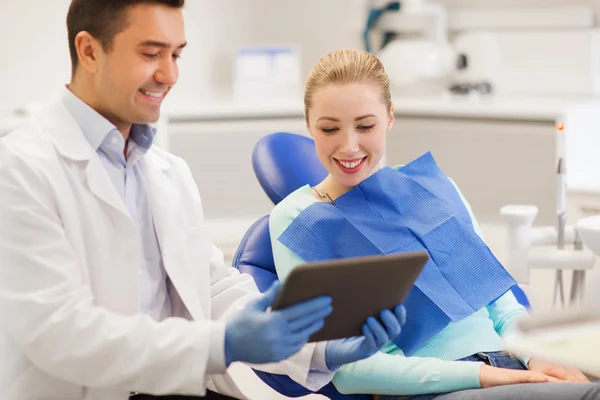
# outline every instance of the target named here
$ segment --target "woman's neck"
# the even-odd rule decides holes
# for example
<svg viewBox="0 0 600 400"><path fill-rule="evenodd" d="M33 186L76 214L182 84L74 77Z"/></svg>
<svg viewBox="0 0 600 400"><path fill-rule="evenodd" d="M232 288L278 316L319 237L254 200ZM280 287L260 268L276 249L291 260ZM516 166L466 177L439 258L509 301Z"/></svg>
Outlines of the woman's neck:
<svg viewBox="0 0 600 400"><path fill-rule="evenodd" d="M334 180L332 176L328 175L322 182L315 186L315 187L320 193L328 195L330 198L334 200L343 195L352 189L352 187L345 186ZM314 195L322 201L328 201L321 198L318 193Z"/></svg>

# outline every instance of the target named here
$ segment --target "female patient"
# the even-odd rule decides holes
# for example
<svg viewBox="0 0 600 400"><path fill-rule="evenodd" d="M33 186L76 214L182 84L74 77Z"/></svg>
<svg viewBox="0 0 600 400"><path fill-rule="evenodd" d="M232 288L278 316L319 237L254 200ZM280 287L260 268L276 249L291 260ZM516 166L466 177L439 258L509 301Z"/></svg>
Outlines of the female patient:
<svg viewBox="0 0 600 400"><path fill-rule="evenodd" d="M306 84L305 109L307 127L315 141L318 157L330 174L315 187L305 186L295 191L274 208L270 218L270 230L277 273L282 280L296 267L306 262L335 258L409 251L428 250L430 259L406 301L408 320L399 339L368 359L344 366L335 375L333 383L341 393L381 394L381 399L438 399L589 399L600 395L600 388L590 384L582 373L538 360L514 356L503 351L502 336L525 311L509 289L516 283L494 257L481 238L478 225L468 205L452 182L441 171L429 153L404 166L394 169L379 166L384 152L386 135L393 123L393 110L387 76L381 63L371 54L357 50L342 50L326 55L313 69Z"/></svg>

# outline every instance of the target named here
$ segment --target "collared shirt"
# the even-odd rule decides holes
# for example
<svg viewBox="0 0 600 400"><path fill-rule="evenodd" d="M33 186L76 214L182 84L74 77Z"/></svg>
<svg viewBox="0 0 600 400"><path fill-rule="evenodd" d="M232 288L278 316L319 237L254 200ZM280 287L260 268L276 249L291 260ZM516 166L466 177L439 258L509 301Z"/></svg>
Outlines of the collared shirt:
<svg viewBox="0 0 600 400"><path fill-rule="evenodd" d="M140 308L142 312L159 321L171 316L171 307L167 289L167 276L163 263L153 221L147 186L144 178L142 158L152 145L156 130L150 125L133 125L127 142L127 160L124 155L125 141L123 136L112 123L76 96L66 88L61 100L79 125L86 139L98 155L116 189L123 200L132 219L139 228L141 243L141 263L139 267L140 289Z"/></svg>

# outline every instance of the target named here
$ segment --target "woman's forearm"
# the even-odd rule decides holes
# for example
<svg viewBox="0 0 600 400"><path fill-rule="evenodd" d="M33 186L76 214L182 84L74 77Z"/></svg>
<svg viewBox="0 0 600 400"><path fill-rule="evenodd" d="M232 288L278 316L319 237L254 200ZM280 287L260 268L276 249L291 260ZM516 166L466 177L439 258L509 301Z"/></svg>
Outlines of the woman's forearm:
<svg viewBox="0 0 600 400"><path fill-rule="evenodd" d="M480 387L480 371L482 363L463 361L446 361L433 358L407 357L379 352L367 359L343 366L335 375L332 381L338 391L345 394L358 393L398 395L408 395L434 393L441 393Z"/></svg>

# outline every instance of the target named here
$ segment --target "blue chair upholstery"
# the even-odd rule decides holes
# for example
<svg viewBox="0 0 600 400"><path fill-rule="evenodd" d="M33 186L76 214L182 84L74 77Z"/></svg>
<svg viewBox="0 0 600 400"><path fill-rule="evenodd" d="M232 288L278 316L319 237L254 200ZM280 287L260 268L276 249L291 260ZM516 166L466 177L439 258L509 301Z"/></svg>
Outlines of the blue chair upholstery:
<svg viewBox="0 0 600 400"><path fill-rule="evenodd" d="M269 232L269 216L266 215L255 222L248 230L244 236L234 256L232 264L236 268L243 273L247 273L253 277L259 290L263 293L277 278L273 258L271 242Z"/></svg>
<svg viewBox="0 0 600 400"><path fill-rule="evenodd" d="M312 139L299 135L287 133L275 133L262 138L255 148L252 159L254 171L265 192L275 204L300 187L307 184L314 185L320 182L328 174L317 158ZM233 266L242 272L250 274L254 279L260 291L264 292L277 278L272 252L267 215L262 217L249 228L242 240L233 258ZM312 393L286 376L254 371L262 380L280 393L289 397L299 397ZM321 389L318 393L331 399L348 400L371 400L371 395L341 395L331 383ZM529 302L525 293L516 285L513 290L519 302L529 309Z"/></svg>
<svg viewBox="0 0 600 400"><path fill-rule="evenodd" d="M266 136L260 139L253 150L252 159L253 170L262 188L274 204L278 204L285 197L297 189L307 184L314 186L323 180L328 173L319 160L316 153L314 141L308 137L297 134L278 132Z"/></svg>

